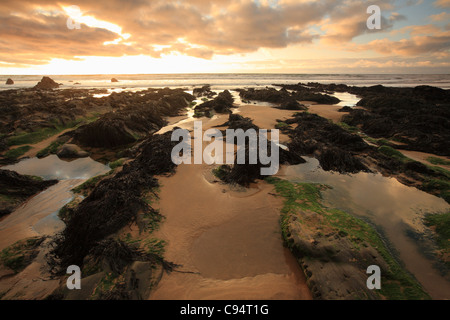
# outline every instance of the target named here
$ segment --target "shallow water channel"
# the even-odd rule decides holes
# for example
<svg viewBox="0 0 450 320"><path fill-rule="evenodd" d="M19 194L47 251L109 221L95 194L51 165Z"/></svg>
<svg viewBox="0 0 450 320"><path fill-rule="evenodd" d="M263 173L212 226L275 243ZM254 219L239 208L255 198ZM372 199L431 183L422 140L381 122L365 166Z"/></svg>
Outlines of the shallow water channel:
<svg viewBox="0 0 450 320"><path fill-rule="evenodd" d="M73 195L71 189L92 177L108 172L110 168L89 158L78 159L69 162L59 159L55 154L42 159L34 158L25 159L15 164L1 167L2 169L15 171L21 174L39 176L46 180L53 179L61 180L58 183L31 198L12 213L0 221L0 250L5 247L23 238L41 235L51 235L64 229L64 223L58 218L57 214L62 207L73 199Z"/></svg>

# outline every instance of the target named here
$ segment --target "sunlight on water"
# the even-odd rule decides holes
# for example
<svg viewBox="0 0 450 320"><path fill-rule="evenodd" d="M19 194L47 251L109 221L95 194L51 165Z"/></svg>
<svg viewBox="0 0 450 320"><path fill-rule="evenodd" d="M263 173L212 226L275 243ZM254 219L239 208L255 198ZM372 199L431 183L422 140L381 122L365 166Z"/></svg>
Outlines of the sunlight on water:
<svg viewBox="0 0 450 320"><path fill-rule="evenodd" d="M107 166L88 158L77 159L70 162L64 161L60 159L55 155L51 155L43 159L33 158L25 159L15 164L2 167L2 169L15 171L21 174L40 176L45 179L56 179L60 180L77 179L87 179L107 172L111 169Z"/></svg>

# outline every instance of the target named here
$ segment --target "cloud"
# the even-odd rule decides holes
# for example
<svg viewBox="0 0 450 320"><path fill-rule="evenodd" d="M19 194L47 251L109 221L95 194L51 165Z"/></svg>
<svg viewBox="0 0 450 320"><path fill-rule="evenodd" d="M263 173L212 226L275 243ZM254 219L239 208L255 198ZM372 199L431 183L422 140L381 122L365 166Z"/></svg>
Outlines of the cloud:
<svg viewBox="0 0 450 320"><path fill-rule="evenodd" d="M405 56L418 56L428 54L443 54L447 55L450 50L450 31L444 31L433 35L420 35L414 36L409 39L404 39L397 41L393 41L389 39L378 39L370 42L364 45L358 46L358 50L372 50L384 54L395 54Z"/></svg>
<svg viewBox="0 0 450 320"><path fill-rule="evenodd" d="M369 30L367 27L367 20L369 17L367 10L369 3L366 1L360 1L346 1L340 2L335 9L329 14L329 19L324 22L321 27L325 34L322 38L326 43L333 44L340 44L351 41L353 39L358 36L370 33L372 34L378 32L378 33L385 32L393 28L394 22L407 19L403 15L393 12L387 19L383 14L381 17L381 30ZM377 5L379 6L382 12L392 9L392 1L378 1Z"/></svg>
<svg viewBox="0 0 450 320"><path fill-rule="evenodd" d="M438 0L434 2L434 5L437 7L447 8L450 7L450 0Z"/></svg>
<svg viewBox="0 0 450 320"><path fill-rule="evenodd" d="M366 22L368 16L366 9L373 1L361 0L325 0L321 1L303 0L191 0L187 1L175 0L79 0L75 2L71 0L1 0L0 5L0 35L0 64L33 65L44 64L54 58L73 60L86 56L120 57L126 55L144 55L157 58L166 55L175 54L210 59L217 55L230 55L256 52L262 48L285 48L298 45L331 44L340 48L348 46L357 36L382 34L393 29L396 22L407 19L395 11L395 0L380 0L376 3L383 9L382 28L378 33L367 29ZM376 51L384 54L392 51L401 52L427 52L433 48L441 52L445 50L440 38L423 34L417 30L404 30L411 38L404 41L392 41L388 39L380 39L365 46L376 44L381 47ZM81 9L84 19L80 30L69 30L66 25L68 16L64 9L75 4ZM414 48L421 43L428 47L422 50ZM435 3L441 6L450 1L441 1ZM438 31L429 28L434 35ZM412 1L415 5L421 1Z"/></svg>
<svg viewBox="0 0 450 320"><path fill-rule="evenodd" d="M449 21L450 19L450 13L445 12L441 12L440 14L431 15L430 18L431 20L436 22L443 21Z"/></svg>

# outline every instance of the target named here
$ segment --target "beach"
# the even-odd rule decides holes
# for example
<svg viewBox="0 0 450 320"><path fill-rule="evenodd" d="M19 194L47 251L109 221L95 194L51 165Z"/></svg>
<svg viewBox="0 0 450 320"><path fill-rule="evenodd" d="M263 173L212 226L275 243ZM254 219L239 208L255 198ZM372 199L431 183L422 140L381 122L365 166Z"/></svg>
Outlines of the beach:
<svg viewBox="0 0 450 320"><path fill-rule="evenodd" d="M411 114L409 124L384 127L379 119L392 120L390 112L380 113L377 105L394 112L390 99L407 96L417 99L417 115L431 106L444 111L449 92L441 88L397 86L372 86L334 85L332 77L323 83L303 84L294 75L281 85L282 75L267 79L259 76L260 85L249 88L249 79L209 86L180 86L176 77L174 86L142 89L142 84L119 84L129 89L113 90L111 84L87 88L65 88L34 91L28 88L3 92L2 100L18 97L17 112L23 113L13 121L6 117L1 169L46 180L57 179L58 183L29 197L0 218L0 250L6 249L17 241L32 237L47 237L42 245L28 249L34 258L13 272L4 264L0 278L0 298L5 299L42 299L48 297L63 299L226 300L396 299L450 299L450 283L447 272L448 252L436 245L436 229L426 221L428 213L448 215L450 208L444 184L448 179L449 153L445 148L448 132L435 128L432 144L410 128L419 128ZM175 142L170 139L172 131L180 128L193 132L195 121L201 121L203 130L230 128L280 130L281 169L270 181L250 166L211 164L173 164L170 157ZM365 274L370 261L380 265L390 287L380 293L367 290ZM82 292L69 292L65 286L63 272L67 263L82 264ZM320 198L294 199L284 191L292 186L301 198L303 188L317 190ZM50 270L56 270L56 280L29 287L29 280L50 276ZM47 107L20 109L32 105L38 93L45 96ZM6 156L9 151L29 146L14 158ZM45 128L53 123L56 114L63 121L50 130ZM9 186L2 191L5 199L13 197ZM42 252L56 255L57 260L47 261ZM370 230L370 237L357 233L360 228ZM39 140L30 134L43 132ZM213 142L203 142L203 150ZM49 252L53 240L56 251ZM130 285L137 279L141 286Z"/></svg>

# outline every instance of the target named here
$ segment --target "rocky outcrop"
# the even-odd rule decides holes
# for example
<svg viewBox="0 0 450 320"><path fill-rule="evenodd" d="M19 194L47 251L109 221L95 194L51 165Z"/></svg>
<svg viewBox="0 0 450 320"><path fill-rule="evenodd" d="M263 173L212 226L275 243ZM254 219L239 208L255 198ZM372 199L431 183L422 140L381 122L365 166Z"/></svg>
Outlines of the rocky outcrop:
<svg viewBox="0 0 450 320"><path fill-rule="evenodd" d="M306 110L307 108L307 107L297 101L296 98L290 97L292 98L287 98L284 100L282 102L279 107L279 109L290 110Z"/></svg>
<svg viewBox="0 0 450 320"><path fill-rule="evenodd" d="M50 77L44 76L41 80L34 88L34 89L39 90L49 90L57 88L59 88L60 85L57 83L52 79Z"/></svg>
<svg viewBox="0 0 450 320"><path fill-rule="evenodd" d="M236 154L233 166L224 165L216 169L216 176L226 183L232 184L236 184L247 187L258 179L263 179L266 177L261 174L261 169L270 166L262 164L259 157L256 164L251 164L249 160L250 158L250 149L248 140L245 145L245 155L246 163L244 164L238 163L238 158ZM270 155L271 149L278 150L279 156L276 160L281 164L287 164L294 165L307 162L298 153L293 150L285 150L271 141L267 139L267 149ZM237 114L230 114L228 122L220 126L227 125L229 129L238 130L236 129L241 129L245 131L250 130L254 130L258 135L259 131L259 127L253 124L252 120L249 118L245 118ZM258 138L258 147L261 142Z"/></svg>
<svg viewBox="0 0 450 320"><path fill-rule="evenodd" d="M270 178L266 181L273 184L278 196L284 197L284 205L281 211L280 223L282 236L286 245L296 258L304 273L314 299L321 300L349 300L386 299L390 300L407 299L417 300L430 298L417 281L400 265L382 239L371 225L341 210L323 205L321 192L329 188L324 185L305 183L293 183L276 178ZM370 290L368 286L370 274L366 274L370 266L378 266L381 272L380 276L381 288L377 290Z"/></svg>
<svg viewBox="0 0 450 320"><path fill-rule="evenodd" d="M206 85L200 88L194 88L193 91L193 95L198 98L206 97L207 98L211 99L218 94L212 91L210 85Z"/></svg>
<svg viewBox="0 0 450 320"><path fill-rule="evenodd" d="M14 81L10 78L8 78L6 82L6 85L13 85L14 83Z"/></svg>
<svg viewBox="0 0 450 320"><path fill-rule="evenodd" d="M172 131L162 135L149 136L141 145L138 150L136 159L130 163L123 166L123 169L114 176L101 180L87 198L82 201L67 220L67 226L64 230L55 240L55 248L51 255L57 259L50 260L55 269L64 272L65 266L75 264L81 267L86 256L102 241L137 219L138 214L146 214L156 219L159 214L142 199L143 192L159 186L154 176L174 172L176 165L172 162L171 153L177 143L171 141Z"/></svg>
<svg viewBox="0 0 450 320"><path fill-rule="evenodd" d="M314 298L320 300L331 300L380 299L376 292L367 288L367 276L366 271L369 266L376 265L381 267L384 274L388 269L387 264L377 250L368 244L364 245L360 251L355 250L355 246L349 238L348 234L331 229L325 234L321 234L316 230L327 225L323 216L314 212L305 211L297 213L305 223L301 223L297 216L291 216L285 223L289 235L286 240L297 258L307 278L307 283ZM310 226L313 220L317 227Z"/></svg>
<svg viewBox="0 0 450 320"><path fill-rule="evenodd" d="M366 165L362 162L363 159L362 154L370 149L370 146L363 141L359 136L350 133L340 127L317 115L306 113L297 113L295 118L286 120L287 124L297 123L299 125L290 132L291 141L288 145L289 149L296 152L301 155L313 155L317 157L323 169L327 171L334 171L342 173L356 173L362 171L370 171Z"/></svg>
<svg viewBox="0 0 450 320"><path fill-rule="evenodd" d="M21 175L13 171L5 170L0 169L0 216L8 214L12 212L22 203L32 196L57 183L57 180L52 180L44 181L34 177Z"/></svg>
<svg viewBox="0 0 450 320"><path fill-rule="evenodd" d="M302 86L294 86L296 87L280 85L284 87L280 90L274 88L256 89L252 88L245 90L238 90L242 99L268 102L278 104L281 108L291 110L301 110L306 109L296 101L310 101L325 104L335 104L341 101L337 98L329 95L316 92L312 89ZM290 89L294 92L289 92L286 88Z"/></svg>
<svg viewBox="0 0 450 320"><path fill-rule="evenodd" d="M344 107L338 110L338 112L350 112L354 109L352 107L348 106L344 106Z"/></svg>
<svg viewBox="0 0 450 320"><path fill-rule="evenodd" d="M85 270L97 270L83 275L81 282L81 286L84 290L68 290L65 283L52 294L51 299L66 300L144 300L148 298L155 282L158 282L164 271L172 271L173 265L154 254L145 252L136 246L124 242L111 239L106 239L93 248L89 254L84 260ZM111 285L105 286L103 284L108 279ZM115 278L111 276L115 274Z"/></svg>
<svg viewBox="0 0 450 320"><path fill-rule="evenodd" d="M275 103L281 103L290 96L287 91L277 90L274 88L257 89L251 88L246 90L244 89L238 89L241 98L248 100L252 100L268 102Z"/></svg>
<svg viewBox="0 0 450 320"><path fill-rule="evenodd" d="M112 83L116 83L119 82L116 78L112 78L111 81Z"/></svg>
<svg viewBox="0 0 450 320"><path fill-rule="evenodd" d="M385 96L381 95L364 97L357 105L365 108L365 110L358 109L351 112L343 117L343 122L353 126L361 127L362 131L371 136L377 138L395 139L402 142L405 146L398 146L401 148L431 153L443 156L450 156L450 132L448 129L450 126L450 106L449 102L438 104L428 101L422 98L408 97L399 94L395 95L391 95Z"/></svg>
<svg viewBox="0 0 450 320"><path fill-rule="evenodd" d="M226 90L222 92L214 99L201 104L195 107L195 111L197 115L211 116L215 113L232 113L231 108L233 108L234 99L229 91Z"/></svg>
<svg viewBox="0 0 450 320"><path fill-rule="evenodd" d="M109 102L112 107L119 110L105 114L97 121L81 127L73 133L74 141L82 146L97 148L114 148L128 145L144 138L160 130L167 123L163 118L167 116L174 116L179 115L181 111L185 109L194 97L179 90L162 89L160 90L152 90L135 94L131 93L112 94L109 98Z"/></svg>
<svg viewBox="0 0 450 320"><path fill-rule="evenodd" d="M405 87L400 88L378 85L367 87L358 87L341 84L300 83L296 85L279 85L288 90L319 92L346 92L362 97L357 105L366 109L356 108L352 110L346 109L350 114L344 116L342 120L350 125L361 128L364 133L376 138L394 139L404 144L401 148L446 156L450 156L450 137L447 129L450 125L450 115L449 111L450 91L430 86L418 86L413 88Z"/></svg>
<svg viewBox="0 0 450 320"><path fill-rule="evenodd" d="M75 142L87 147L100 148L113 148L123 146L135 142L140 139L161 129L166 123L160 116L145 108L133 108L133 110L129 110L105 114L97 121L81 127L74 132L73 137Z"/></svg>

